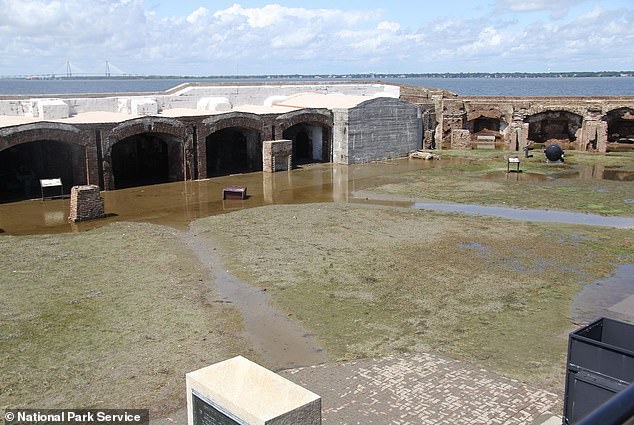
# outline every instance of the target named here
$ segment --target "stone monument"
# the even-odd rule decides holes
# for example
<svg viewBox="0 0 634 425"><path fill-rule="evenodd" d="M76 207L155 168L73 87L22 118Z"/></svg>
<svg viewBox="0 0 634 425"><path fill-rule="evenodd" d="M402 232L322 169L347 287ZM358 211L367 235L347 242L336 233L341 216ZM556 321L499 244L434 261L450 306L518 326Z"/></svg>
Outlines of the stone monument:
<svg viewBox="0 0 634 425"><path fill-rule="evenodd" d="M321 397L299 386L253 362L241 356L233 358L186 374L188 425L321 425Z"/></svg>

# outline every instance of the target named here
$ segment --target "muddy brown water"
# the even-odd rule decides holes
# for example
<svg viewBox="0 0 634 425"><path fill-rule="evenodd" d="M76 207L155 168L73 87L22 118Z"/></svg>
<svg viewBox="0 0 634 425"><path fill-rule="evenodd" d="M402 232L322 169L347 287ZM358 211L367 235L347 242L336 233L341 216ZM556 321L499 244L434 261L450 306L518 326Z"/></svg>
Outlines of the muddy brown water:
<svg viewBox="0 0 634 425"><path fill-rule="evenodd" d="M448 167L465 164L469 160L458 158L443 158L442 160L428 161L403 159L348 166L332 164L318 164L310 165L287 172L265 173L260 172L226 176L197 181L179 182L103 192L106 212L112 216L105 219L76 224L68 223L69 199L45 200L33 200L0 204L0 234L47 234L89 230L114 221L140 221L165 225L185 230L190 222L201 217L271 204L298 204L320 202L346 202L384 204L405 207L421 207L408 200L388 199L384 197L355 197L354 194L379 185L397 182L401 174L422 169ZM600 166L577 166L554 174L492 172L483 178L492 179L540 181L555 179L610 179L629 183L634 176L632 172ZM246 186L249 197L246 201L232 200L222 201L222 188L229 185ZM561 215L553 221L576 223L587 219L586 214L567 213L571 220ZM499 216L513 219L532 220L525 214L506 211ZM558 212L539 212L539 217L547 217ZM478 209L478 205L465 208Z"/></svg>
<svg viewBox="0 0 634 425"><path fill-rule="evenodd" d="M140 221L165 225L185 230L190 222L197 218L271 204L297 204L321 202L357 202L352 195L354 191L394 181L403 173L433 167L440 167L464 164L465 160L452 158L435 161L409 160L405 159L350 166L327 164L310 165L287 172L269 173L260 172L219 177L205 180L171 183L102 192L106 213L113 215L109 218L71 225L68 221L70 199L44 200L33 200L4 204L0 204L0 228L7 234L48 234L88 230L115 221ZM247 187L248 199L243 201L237 200L222 200L222 188L231 185Z"/></svg>

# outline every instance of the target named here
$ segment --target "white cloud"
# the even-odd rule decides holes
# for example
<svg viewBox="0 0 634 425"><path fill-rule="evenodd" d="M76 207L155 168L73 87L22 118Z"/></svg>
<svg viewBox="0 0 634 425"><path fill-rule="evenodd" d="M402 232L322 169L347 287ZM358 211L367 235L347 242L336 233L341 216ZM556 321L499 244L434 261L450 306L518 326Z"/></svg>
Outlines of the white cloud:
<svg viewBox="0 0 634 425"><path fill-rule="evenodd" d="M514 12L540 12L545 11L550 13L552 18L559 19L564 17L572 7L577 6L586 1L587 0L497 0L498 9Z"/></svg>
<svg viewBox="0 0 634 425"><path fill-rule="evenodd" d="M190 24L195 24L198 20L202 19L207 16L208 16L209 12L210 11L206 8L204 7L200 7L197 9L189 15L186 19Z"/></svg>
<svg viewBox="0 0 634 425"><path fill-rule="evenodd" d="M570 13L573 2L569 0L530 1L498 0L496 8L504 7L505 13L497 16L492 10L482 10L482 16L425 21L418 30L407 28L395 19L386 20L385 12L374 10L313 9L272 4L250 9L237 4L220 10L204 7L193 8L179 16L159 16L149 9L143 0L0 0L0 72L22 74L63 72L67 59L89 72L101 72L106 58L115 66L130 73L191 74L204 75L234 73L238 65L242 73L343 73L367 71L369 66L378 72L472 71L541 70L546 61L561 69L582 64L584 69L619 69L634 68L630 45L634 37L634 11L630 8L589 7L582 16ZM555 21L548 20L546 14L525 14L529 11L552 13L568 10L569 14ZM516 19L514 13L522 13L523 19Z"/></svg>
<svg viewBox="0 0 634 425"><path fill-rule="evenodd" d="M395 32L399 31L401 27L399 23L395 22L387 21L382 21L378 23L377 28L378 30L382 30L386 31Z"/></svg>

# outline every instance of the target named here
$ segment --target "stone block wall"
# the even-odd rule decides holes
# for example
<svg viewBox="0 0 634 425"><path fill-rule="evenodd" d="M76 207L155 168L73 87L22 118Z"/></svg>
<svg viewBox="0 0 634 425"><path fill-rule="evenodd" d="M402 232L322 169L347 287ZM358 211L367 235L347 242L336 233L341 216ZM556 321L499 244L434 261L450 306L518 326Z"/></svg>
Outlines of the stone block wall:
<svg viewBox="0 0 634 425"><path fill-rule="evenodd" d="M347 140L337 141L337 128L335 128L335 137L334 144L336 148L340 145L343 150L347 151L347 163L350 164L405 157L414 151L421 148L422 142L422 127L421 110L415 105L398 99L384 98L378 98L361 103L355 107L348 110ZM335 155L335 162L343 163L337 160ZM341 144L347 142L347 147Z"/></svg>
<svg viewBox="0 0 634 425"><path fill-rule="evenodd" d="M451 149L455 149L462 150L470 149L471 147L470 141L471 137L469 130L453 129L451 133Z"/></svg>
<svg viewBox="0 0 634 425"><path fill-rule="evenodd" d="M90 220L104 217L105 213L104 208L104 202L100 195L100 190L98 186L94 185L84 185L80 186L75 186L71 188L70 211L69 221L76 222Z"/></svg>
<svg viewBox="0 0 634 425"><path fill-rule="evenodd" d="M290 170L292 167L292 140L281 139L283 140L268 141L264 141L262 147L263 171L271 173L273 172Z"/></svg>

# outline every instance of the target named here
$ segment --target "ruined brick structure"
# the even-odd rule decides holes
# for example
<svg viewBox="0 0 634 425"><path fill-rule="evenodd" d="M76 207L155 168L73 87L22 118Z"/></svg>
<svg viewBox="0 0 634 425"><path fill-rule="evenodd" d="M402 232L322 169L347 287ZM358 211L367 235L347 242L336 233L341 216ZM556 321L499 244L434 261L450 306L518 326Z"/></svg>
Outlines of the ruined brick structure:
<svg viewBox="0 0 634 425"><path fill-rule="evenodd" d="M292 140L278 140L274 141L267 141L263 142L263 171L266 172L287 171L292 169Z"/></svg>
<svg viewBox="0 0 634 425"><path fill-rule="evenodd" d="M479 144L494 138L495 148L506 150L522 150L526 145L540 146L558 143L565 149L604 152L615 150L629 150L634 148L634 97L531 97L527 98L511 97L461 97L445 92L441 93L410 87L402 93L401 98L419 105L425 116L436 118L424 122L425 138L423 146L450 149L468 149L477 148Z"/></svg>
<svg viewBox="0 0 634 425"><path fill-rule="evenodd" d="M71 190L69 221L76 222L96 219L104 217L104 201L101 197L99 187L95 185L83 185L81 186L73 186Z"/></svg>

